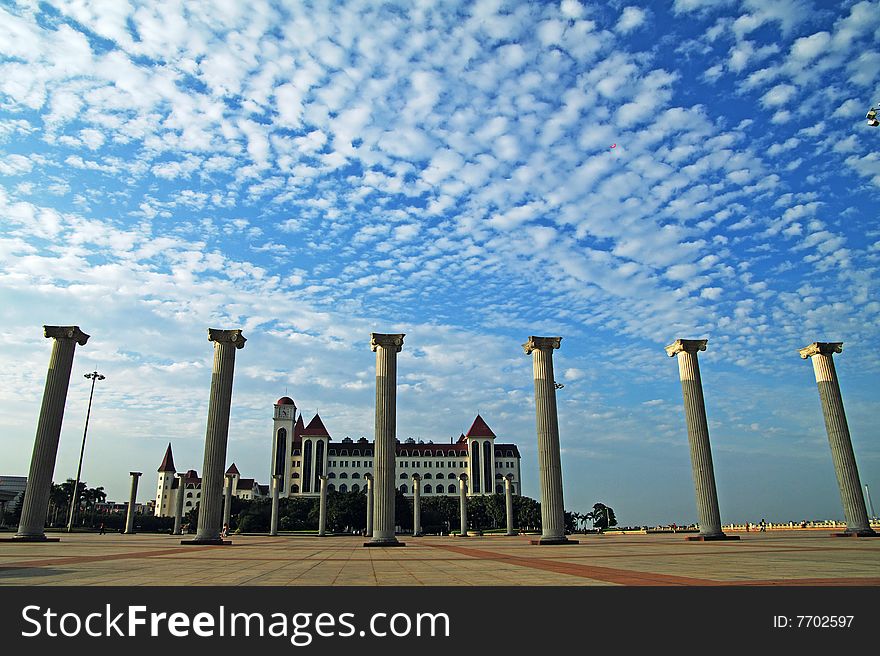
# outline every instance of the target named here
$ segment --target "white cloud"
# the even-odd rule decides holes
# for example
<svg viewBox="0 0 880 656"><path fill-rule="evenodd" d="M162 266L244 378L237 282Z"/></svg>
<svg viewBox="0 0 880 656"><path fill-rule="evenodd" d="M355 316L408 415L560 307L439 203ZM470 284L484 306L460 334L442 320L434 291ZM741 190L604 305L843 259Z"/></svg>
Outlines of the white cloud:
<svg viewBox="0 0 880 656"><path fill-rule="evenodd" d="M647 12L635 6L629 6L624 8L618 21L615 27L616 31L626 34L636 29L644 24L646 20Z"/></svg>

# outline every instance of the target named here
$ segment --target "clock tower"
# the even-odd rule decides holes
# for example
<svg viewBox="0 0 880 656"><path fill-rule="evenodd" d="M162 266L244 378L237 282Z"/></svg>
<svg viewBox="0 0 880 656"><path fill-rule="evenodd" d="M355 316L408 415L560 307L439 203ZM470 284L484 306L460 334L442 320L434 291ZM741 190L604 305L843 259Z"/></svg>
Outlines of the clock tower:
<svg viewBox="0 0 880 656"><path fill-rule="evenodd" d="M274 406L272 452L272 462L270 474L270 485L272 475L278 474L282 475L281 485L279 491L279 496L284 497L288 495L290 489L291 473L291 455L297 409L294 402L290 397L284 396L277 401Z"/></svg>

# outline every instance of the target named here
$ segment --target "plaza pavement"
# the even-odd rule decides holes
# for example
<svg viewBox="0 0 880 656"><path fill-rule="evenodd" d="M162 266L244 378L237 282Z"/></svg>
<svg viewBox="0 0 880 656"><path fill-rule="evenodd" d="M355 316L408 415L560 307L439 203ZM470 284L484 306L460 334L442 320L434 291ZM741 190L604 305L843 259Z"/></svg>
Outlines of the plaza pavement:
<svg viewBox="0 0 880 656"><path fill-rule="evenodd" d="M181 546L179 535L63 533L61 542L36 543L0 542L0 585L62 586L202 586L652 586L880 586L880 539L833 538L828 531L742 532L740 541L714 542L686 542L682 534L612 535L577 535L578 545L538 546L528 543L535 536L421 537L399 536L408 545L404 548L363 548L363 537L282 535L275 537L255 535L232 536L233 546Z"/></svg>

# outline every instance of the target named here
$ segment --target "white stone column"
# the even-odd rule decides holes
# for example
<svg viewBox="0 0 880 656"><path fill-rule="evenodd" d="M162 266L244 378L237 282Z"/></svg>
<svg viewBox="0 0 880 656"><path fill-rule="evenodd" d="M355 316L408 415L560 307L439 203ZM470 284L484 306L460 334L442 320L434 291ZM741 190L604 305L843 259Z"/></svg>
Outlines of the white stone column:
<svg viewBox="0 0 880 656"><path fill-rule="evenodd" d="M366 500L367 504L366 517L366 528L365 533L366 537L373 537L373 525L374 493L373 478L371 474L368 473L363 476L366 481Z"/></svg>
<svg viewBox="0 0 880 656"><path fill-rule="evenodd" d="M220 537L222 526L224 466L225 467L236 350L244 347L246 340L241 330L226 330L208 329L208 338L214 345L214 356L205 445L201 497L199 508L197 536L192 540L182 541L182 544L230 544Z"/></svg>
<svg viewBox="0 0 880 656"><path fill-rule="evenodd" d="M552 357L553 350L560 347L561 337L542 337L530 336L527 342L522 345L526 354L532 354L535 395L536 421L538 442L539 472L541 495L542 537L533 544L564 544L577 542L565 538L564 508L562 474L556 398L556 391Z"/></svg>
<svg viewBox="0 0 880 656"><path fill-rule="evenodd" d="M279 489L282 483L282 475L276 474L272 476L271 486L272 500L272 506L270 524L270 535L274 536L278 536L279 503Z"/></svg>
<svg viewBox="0 0 880 656"><path fill-rule="evenodd" d="M412 480L413 490L413 537L422 536L420 518L420 485L421 477L417 474L413 474Z"/></svg>
<svg viewBox="0 0 880 656"><path fill-rule="evenodd" d="M376 352L376 402L374 455L375 513L372 539L363 546L402 546L395 536L395 500L396 490L395 469L396 447L396 375L397 353L402 349L404 334L384 334L372 333L371 338L371 349Z"/></svg>
<svg viewBox="0 0 880 656"><path fill-rule="evenodd" d="M224 494L223 515L223 523L227 528L228 530L231 529L231 513L232 491L234 479L233 475L227 474L225 476Z"/></svg>
<svg viewBox="0 0 880 656"><path fill-rule="evenodd" d="M320 476L319 522L318 531L318 536L323 537L326 535L327 494L328 477L324 475Z"/></svg>
<svg viewBox="0 0 880 656"><path fill-rule="evenodd" d="M828 438L847 526L843 535L868 537L877 535L870 526L851 439L833 359L833 354L842 352L843 343L816 342L798 351L803 359L811 358L819 393Z"/></svg>
<svg viewBox="0 0 880 656"><path fill-rule="evenodd" d="M131 480L130 498L127 510L125 531L123 532L126 534L135 534L134 525L136 500L137 490L139 478L142 474L142 472L130 472Z"/></svg>
<svg viewBox="0 0 880 656"><path fill-rule="evenodd" d="M468 493L468 478L466 474L461 474L459 478L460 516L460 530L459 537L468 537L467 497Z"/></svg>
<svg viewBox="0 0 880 656"><path fill-rule="evenodd" d="M181 531L183 512L185 500L185 474L183 473L176 474L178 481L178 489L175 508L173 535L181 535Z"/></svg>
<svg viewBox="0 0 880 656"><path fill-rule="evenodd" d="M54 340L36 433L34 446L18 530L14 539L24 541L46 541L45 526L63 416L76 344L85 345L90 336L81 331L78 326L54 326L44 325L44 336ZM57 537L50 541L58 541Z"/></svg>
<svg viewBox="0 0 880 656"><path fill-rule="evenodd" d="M506 513L507 529L506 536L514 536L518 534L514 527L512 488L512 475L508 474L504 479L505 491L505 499Z"/></svg>
<svg viewBox="0 0 880 656"><path fill-rule="evenodd" d="M708 427L697 353L706 350L707 340L678 339L664 349L670 357L677 357L684 401L684 405L696 497L697 512L700 529L699 536L685 538L689 540L708 540L739 539L739 536L727 536L722 532L720 515L709 438Z"/></svg>

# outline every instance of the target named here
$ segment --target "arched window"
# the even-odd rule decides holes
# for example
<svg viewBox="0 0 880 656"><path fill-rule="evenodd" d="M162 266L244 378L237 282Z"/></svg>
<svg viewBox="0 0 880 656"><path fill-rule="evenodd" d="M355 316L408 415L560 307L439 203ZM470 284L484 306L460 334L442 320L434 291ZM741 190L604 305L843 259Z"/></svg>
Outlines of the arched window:
<svg viewBox="0 0 880 656"><path fill-rule="evenodd" d="M354 472L351 477L353 479L358 479L360 478L360 474L358 472Z"/></svg>
<svg viewBox="0 0 880 656"><path fill-rule="evenodd" d="M502 453L500 449L496 449L494 454L496 458L497 457L502 457Z"/></svg>
<svg viewBox="0 0 880 656"><path fill-rule="evenodd" d="M402 484L400 487L400 491L404 494L407 494L408 492L408 488L406 484Z"/></svg>
<svg viewBox="0 0 880 656"><path fill-rule="evenodd" d="M483 483L485 493L490 493L492 482L492 470L493 458L491 445L489 441L483 442L483 452L484 460L483 465L484 469L483 474Z"/></svg>
<svg viewBox="0 0 880 656"><path fill-rule="evenodd" d="M432 455L432 451L429 450L424 453L424 455L427 457L431 457Z"/></svg>
<svg viewBox="0 0 880 656"><path fill-rule="evenodd" d="M498 494L502 494L503 492L503 486L499 484L495 486L495 492Z"/></svg>
<svg viewBox="0 0 880 656"><path fill-rule="evenodd" d="M186 498L192 498L193 495L192 492L190 492L186 494ZM73 505L75 505L74 503Z"/></svg>
<svg viewBox="0 0 880 656"><path fill-rule="evenodd" d="M497 480L499 479L503 479L503 477L500 473L496 473L495 475L495 479Z"/></svg>
<svg viewBox="0 0 880 656"><path fill-rule="evenodd" d="M424 490L426 494L428 494L432 493L432 486L429 484L428 484L424 486Z"/></svg>
<svg viewBox="0 0 880 656"><path fill-rule="evenodd" d="M336 477L336 473L334 472L330 472L328 476L328 478L333 479L337 478Z"/></svg>
<svg viewBox="0 0 880 656"><path fill-rule="evenodd" d="M353 492L359 492L360 490L360 486L357 484L353 484L351 490Z"/></svg>
<svg viewBox="0 0 880 656"><path fill-rule="evenodd" d="M425 473L423 478L426 479L431 479L433 478L431 473Z"/></svg>
<svg viewBox="0 0 880 656"><path fill-rule="evenodd" d="M311 492L311 478L309 474L312 470L312 451L313 445L312 440L306 440L303 447L304 452L303 469L303 492Z"/></svg>
<svg viewBox="0 0 880 656"><path fill-rule="evenodd" d="M296 479L300 478L300 474L297 472L293 472L291 476L292 479Z"/></svg>
<svg viewBox="0 0 880 656"><path fill-rule="evenodd" d="M358 456L360 455L360 451L358 449L354 449L352 452L353 457L354 456Z"/></svg>
<svg viewBox="0 0 880 656"><path fill-rule="evenodd" d="M445 489L443 485L442 484L438 484L436 487L436 493L441 494L445 492Z"/></svg>
<svg viewBox="0 0 880 656"><path fill-rule="evenodd" d="M300 490L299 485L295 484L294 484L292 485L291 486L291 493L299 493Z"/></svg>
<svg viewBox="0 0 880 656"><path fill-rule="evenodd" d="M336 490L335 489L335 485L331 483L329 483L327 487L328 492Z"/></svg>
<svg viewBox="0 0 880 656"><path fill-rule="evenodd" d="M481 471L480 462L480 458L481 454L478 442L473 442L471 450L471 473L472 471L471 484L473 493L481 493L480 478Z"/></svg>
<svg viewBox="0 0 880 656"><path fill-rule="evenodd" d="M276 438L275 465L275 474L283 474L284 472L285 463L286 443L287 433L286 429L282 427L277 431Z"/></svg>
<svg viewBox="0 0 880 656"><path fill-rule="evenodd" d="M323 440L318 440L316 447L314 482L314 487L316 491L320 489L320 479L324 472L324 460L325 444Z"/></svg>
<svg viewBox="0 0 880 656"><path fill-rule="evenodd" d="M448 479L452 479L453 480L457 478L455 474L453 473L449 473L447 477Z"/></svg>
<svg viewBox="0 0 880 656"><path fill-rule="evenodd" d="M347 492L348 490L348 489L346 484L341 484L339 488L339 491L342 492Z"/></svg>
<svg viewBox="0 0 880 656"><path fill-rule="evenodd" d="M404 472L405 473L401 473L399 478L402 480L404 480L408 479L408 475Z"/></svg>
<svg viewBox="0 0 880 656"><path fill-rule="evenodd" d="M346 479L348 478L348 474L346 472L342 472L339 476L340 479Z"/></svg>

